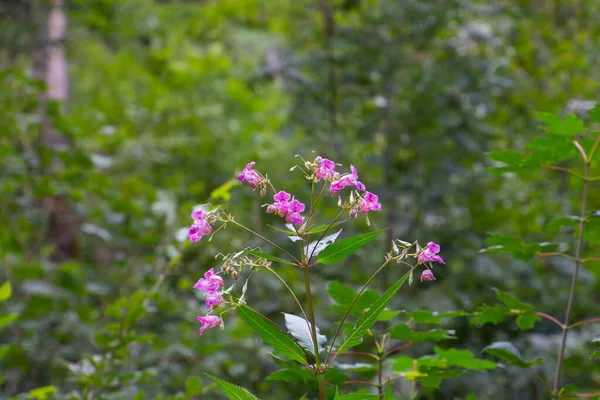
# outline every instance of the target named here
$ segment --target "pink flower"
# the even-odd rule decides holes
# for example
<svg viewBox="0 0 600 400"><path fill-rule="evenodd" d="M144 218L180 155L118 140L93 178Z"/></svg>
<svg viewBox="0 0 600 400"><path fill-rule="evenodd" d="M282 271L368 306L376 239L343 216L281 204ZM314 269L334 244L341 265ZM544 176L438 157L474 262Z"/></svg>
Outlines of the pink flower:
<svg viewBox="0 0 600 400"><path fill-rule="evenodd" d="M204 334L204 330L214 328L220 325L221 323L221 319L220 317L211 315L208 315L204 317L198 316L197 319L202 325L199 330L200 337Z"/></svg>
<svg viewBox="0 0 600 400"><path fill-rule="evenodd" d="M366 191L361 204L360 205L361 212L366 215L370 211L376 211L381 210L381 205L378 201L378 196L370 192Z"/></svg>
<svg viewBox="0 0 600 400"><path fill-rule="evenodd" d="M257 163L253 161L247 164L242 173L238 175L238 179L242 184L244 180L253 188L256 188L260 182L260 177L258 173L252 167Z"/></svg>
<svg viewBox="0 0 600 400"><path fill-rule="evenodd" d="M193 287L195 289L204 291L209 292L213 292L217 290L221 287L224 286L224 282L222 278L214 273L214 269L212 268L204 274L204 278L200 278L197 282Z"/></svg>
<svg viewBox="0 0 600 400"><path fill-rule="evenodd" d="M357 218L357 216L358 212L356 208L352 208L351 210L350 208L349 214L350 218Z"/></svg>
<svg viewBox="0 0 600 400"><path fill-rule="evenodd" d="M206 305L209 310L213 307L217 307L221 304L222 300L222 294L218 292L214 291L209 291L208 293L207 291L206 301Z"/></svg>
<svg viewBox="0 0 600 400"><path fill-rule="evenodd" d="M437 279L434 276L434 275L430 269L426 269L422 272L421 277L421 282L426 281L433 281Z"/></svg>
<svg viewBox="0 0 600 400"><path fill-rule="evenodd" d="M359 190L363 191L367 188L358 180L358 176L356 168L352 165L350 166L351 174L346 174L340 177L340 179L332 182L330 188L330 193L332 194L337 192L349 186L355 186Z"/></svg>
<svg viewBox="0 0 600 400"><path fill-rule="evenodd" d="M316 171L316 175L317 181L324 179L332 179L335 174L335 169L336 163L328 159L317 156L315 160L318 163L320 163L320 167Z"/></svg>
<svg viewBox="0 0 600 400"><path fill-rule="evenodd" d="M421 252L418 257L418 264L422 264L428 261L434 262L438 262L444 264L446 264L441 257L437 254L440 250L440 246L433 242L428 242L425 248Z"/></svg>
<svg viewBox="0 0 600 400"><path fill-rule="evenodd" d="M207 213L203 210L197 210L192 212L191 216L194 220L188 232L188 236L191 242L198 242L202 237L211 233L212 229L209 223L204 219Z"/></svg>
<svg viewBox="0 0 600 400"><path fill-rule="evenodd" d="M285 217L287 222L299 225L303 223L303 217L299 214L305 210L305 205L292 197L288 192L280 191L274 195L275 203L269 204L266 210L267 213L273 213Z"/></svg>

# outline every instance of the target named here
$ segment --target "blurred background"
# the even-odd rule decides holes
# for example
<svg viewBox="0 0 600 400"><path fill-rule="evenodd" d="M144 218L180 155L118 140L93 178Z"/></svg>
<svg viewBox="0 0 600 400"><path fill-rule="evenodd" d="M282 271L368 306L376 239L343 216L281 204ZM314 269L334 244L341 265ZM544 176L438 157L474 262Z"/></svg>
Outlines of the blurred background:
<svg viewBox="0 0 600 400"><path fill-rule="evenodd" d="M38 398L102 399L220 399L221 394L203 372L240 384L264 399L296 399L305 393L301 384L264 381L277 367L259 337L230 313L224 331L212 330L199 338L196 316L205 314L204 301L191 287L208 268L221 266L215 255L234 251L234 245L262 245L233 226L180 252L181 229L189 225L192 206L209 202L235 214L237 219L288 247L294 245L265 225L280 223L262 210L263 200L235 178L249 160L281 187L306 199L310 192L298 171L290 172L298 153L309 160L314 152L345 165L354 164L370 190L378 194L384 210L371 216L371 228L361 219L346 224L343 235L391 226L391 230L344 263L316 270L317 323L329 337L335 328L326 289L328 280L337 279L357 287L379 264L391 238L440 242L446 265L435 270L438 281L404 287L392 308L405 310L472 311L484 303L495 304L494 287L536 304L538 310L563 318L572 265L563 260L525 261L479 252L491 232L522 236L527 240L557 239L566 252L574 249L571 234L545 233L546 223L558 216L578 213L580 184L552 171L533 171L525 178L490 173L487 150L520 149L539 132L534 111L583 113L595 103L600 87L600 2L596 0L220 0L1 0L0 13L0 281L11 281L13 296L0 306L3 315L14 312L20 316L0 332L0 399L42 388ZM546 320L524 334L512 320L479 328L460 318L448 322L459 338L450 345L478 352L493 341L510 340L528 359L540 357L547 362L539 374L551 380L561 331ZM421 399L462 399L471 392L488 399L543 399L545 393L533 375L510 367L486 373L473 373L444 382L440 390L424 389ZM563 380L589 390L600 387L600 366L589 358L594 327L571 331ZM263 274L250 286L248 304L281 323L280 312L295 310L281 283ZM599 269L590 263L582 271L573 320L599 315ZM283 269L279 272L303 293L297 270ZM378 284L381 289L402 275L399 269L390 269ZM426 355L434 346L427 343L412 347L408 355ZM330 199L322 221L335 214L335 199ZM592 187L590 209L600 208L598 192Z"/></svg>

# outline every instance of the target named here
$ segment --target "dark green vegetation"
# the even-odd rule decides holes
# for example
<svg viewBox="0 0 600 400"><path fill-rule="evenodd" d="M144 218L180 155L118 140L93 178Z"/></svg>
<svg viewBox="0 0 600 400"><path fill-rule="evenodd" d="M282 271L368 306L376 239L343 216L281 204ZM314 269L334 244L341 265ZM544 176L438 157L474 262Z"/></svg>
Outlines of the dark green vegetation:
<svg viewBox="0 0 600 400"><path fill-rule="evenodd" d="M131 0L65 0L66 37L49 38L47 27L55 1L1 0L0 9L0 283L11 282L0 290L0 397L4 399L33 391L36 398L111 399L220 399L222 380L239 384L262 399L298 399L308 387L287 372L288 382L264 379L273 372L294 367L269 355L272 351L239 315L230 314L224 330L212 329L199 338L196 316L204 313L204 302L191 287L208 268L221 266L215 255L244 246L268 247L233 226L198 244L180 245L175 234L189 225L192 206L208 202L222 205L246 225L275 237L265 224L279 225L279 220L263 212L261 199L237 183L236 175L250 160L293 193L307 193L300 179L289 179L294 153L309 157L312 150L347 166L352 162L379 195L384 210L371 216L371 228L361 220L345 224L343 236L392 227L343 262L313 269L318 328L331 339L339 314L334 279L355 292L381 262L392 238L439 242L447 266L435 267L437 281L403 286L388 308L405 311L387 323L397 344L413 341L387 368L386 377L409 370L417 358L424 368L436 367L421 356L436 354L449 367L483 370L443 380L440 387L416 380L421 399L545 399L546 390L528 366L551 386L563 330L547 319L539 320L533 310L564 319L574 261L564 257L538 257L535 253L564 252L575 256L583 185L579 177L538 167L551 164L583 174L583 163L569 136L581 131L577 120L563 122L534 112L577 113L587 122L588 101L597 99L600 84L600 3L596 1L554 1L278 0L185 1ZM600 366L591 356L600 324L575 327L568 336L563 373L564 392L600 392ZM283 326L282 312L291 312L295 305L279 281L264 273L248 290L249 305ZM570 323L600 316L600 265L592 261L582 264ZM598 258L598 181L590 182L582 258ZM372 288L383 293L407 271L389 268ZM47 71L60 68L61 48L68 63L68 93ZM301 294L304 284L297 270L276 264L278 272ZM376 371L369 367L346 373L356 380L376 382ZM358 389L338 374L329 377L343 393ZM504 152L485 157L489 150L525 151L533 139L533 157ZM425 311L460 311L470 315L455 314L443 319ZM544 139L541 121L553 136L566 136L562 142ZM410 376L393 381L410 394ZM581 141L589 154L597 133ZM479 251L499 245L511 255ZM358 350L373 351L373 343L366 337ZM488 370L490 360L503 362L507 367ZM507 164L509 169L497 174L485 169ZM344 355L344 362L366 362L362 357ZM412 318L414 331L398 324ZM590 165L591 176L599 176L597 162ZM451 329L456 339L432 343L445 338ZM537 245L548 241L558 245L551 249ZM587 125L594 133L598 117ZM281 245L294 246L281 235Z"/></svg>

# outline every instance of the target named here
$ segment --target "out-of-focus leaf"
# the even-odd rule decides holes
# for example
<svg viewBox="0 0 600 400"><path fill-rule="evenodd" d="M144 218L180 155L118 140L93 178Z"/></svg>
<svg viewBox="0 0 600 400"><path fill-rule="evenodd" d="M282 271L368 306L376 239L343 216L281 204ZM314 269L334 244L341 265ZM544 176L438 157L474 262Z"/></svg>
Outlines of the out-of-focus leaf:
<svg viewBox="0 0 600 400"><path fill-rule="evenodd" d="M483 306L476 312L474 317L470 321L471 324L479 324L492 323L496 325L503 321L509 314L509 312L506 308L498 304L493 306Z"/></svg>
<svg viewBox="0 0 600 400"><path fill-rule="evenodd" d="M262 258L273 261L279 262L284 264L293 265L293 263L289 261L269 254L254 250L248 249L247 249L242 250L246 253L247 253L256 257Z"/></svg>
<svg viewBox="0 0 600 400"><path fill-rule="evenodd" d="M0 302L3 302L7 300L11 297L12 293L12 287L10 282L6 281L5 283L0 286Z"/></svg>
<svg viewBox="0 0 600 400"><path fill-rule="evenodd" d="M537 115L540 120L546 125L539 128L551 135L572 136L585 130L584 122L579 119L576 115L572 114L567 115L564 119L557 115L552 113L542 112L538 112Z"/></svg>
<svg viewBox="0 0 600 400"><path fill-rule="evenodd" d="M198 377L191 377L186 380L185 384L186 394L188 396L194 396L200 394L202 391L202 385L203 387L202 380Z"/></svg>
<svg viewBox="0 0 600 400"><path fill-rule="evenodd" d="M9 313L11 314L1 315L0 318L0 330L4 329L6 327L19 317L19 314L15 313Z"/></svg>
<svg viewBox="0 0 600 400"><path fill-rule="evenodd" d="M420 331L413 331L407 324L397 324L389 330L390 336L394 339L417 343L425 341L438 341L452 339L457 339L454 335L454 331L440 330Z"/></svg>
<svg viewBox="0 0 600 400"><path fill-rule="evenodd" d="M32 390L28 392L29 397L38 400L46 400L52 397L56 391L57 390L55 386L46 386L44 387L37 388Z"/></svg>
<svg viewBox="0 0 600 400"><path fill-rule="evenodd" d="M496 368L496 364L488 360L476 359L470 351L466 350L451 349L445 350L435 346L435 353L441 358L447 361L448 365L463 368L474 370L488 370Z"/></svg>
<svg viewBox="0 0 600 400"><path fill-rule="evenodd" d="M419 311L409 312L405 314L410 318L416 323L423 323L435 325L440 325L443 319L459 317L466 316L470 316L471 314L465 311L460 311L441 313L423 310L417 310Z"/></svg>
<svg viewBox="0 0 600 400"><path fill-rule="evenodd" d="M482 352L492 355L500 359L508 365L510 365L522 368L529 368L534 365L541 364L541 359L537 359L532 361L525 361L516 347L509 342L496 342L484 348Z"/></svg>

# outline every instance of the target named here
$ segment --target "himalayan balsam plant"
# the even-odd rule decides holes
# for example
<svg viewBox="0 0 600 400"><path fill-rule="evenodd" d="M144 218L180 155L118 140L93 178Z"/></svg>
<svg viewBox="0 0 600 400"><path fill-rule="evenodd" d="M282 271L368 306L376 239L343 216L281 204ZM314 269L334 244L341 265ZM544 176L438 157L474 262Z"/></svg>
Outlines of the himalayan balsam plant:
<svg viewBox="0 0 600 400"><path fill-rule="evenodd" d="M255 169L255 162L248 163L237 178L265 198L273 198L264 205L264 212L284 223L283 228L274 228L274 234L287 236L297 246L297 252L289 252L274 239L262 235L242 224L220 207L212 209L207 205L193 211L189 238L192 243L232 225L259 238L269 248L276 249L278 256L249 247L222 256L220 270L209 268L193 287L205 295L207 312L197 317L200 324L199 333L206 336L213 328L225 329L230 312L234 311L272 347L276 362L284 368L271 375L267 380L283 380L304 383L307 392L302 398L318 393L318 399L393 399L395 390L401 390L394 382L401 378L411 381L410 390L414 396L417 392L417 382L423 386L437 387L443 379L456 376L468 370L484 370L494 368L494 362L475 359L469 351L463 350L435 348L435 354L414 360L407 356L393 357L413 343L453 339L453 331L438 329L421 332L411 329L411 323L441 324L442 319L462 315L466 313L437 314L423 311L407 314L404 322L390 327L386 332L376 333L373 327L377 321L392 321L400 312L386 308L406 281L413 283L413 274L419 269L421 282L435 281L433 270L435 264L444 264L438 244L393 240L388 251L371 259L381 259L381 263L357 292L348 285L335 281L330 283L328 292L336 303L333 308L341 317L330 341L317 326L311 279L313 270L342 261L385 231L380 230L338 240L341 230L335 229L344 222L342 218L347 215L350 221L364 217L370 226L368 215L383 208L377 195L367 190L353 165L347 173L338 172L340 165L328 159L319 156L294 167L290 171L300 171L311 188L310 198L304 199L275 186L268 177ZM271 274L282 283L297 306L296 314L283 313L285 329L251 307L252 299L247 297L247 288L252 278L262 274ZM382 270L392 265L407 272L382 294L366 289ZM211 376L230 399L257 399L248 390ZM296 293L278 272L278 268L293 268L303 277L305 293ZM330 207L336 204L339 211L327 224L317 224L320 207ZM371 381L352 380L345 374L354 371L373 373ZM351 350L363 342L367 336L377 351L370 353ZM339 394L340 385L364 385L368 387L352 394ZM338 361L343 356L363 357L368 361L354 364ZM384 376L384 370L394 370L394 376ZM303 305L299 297L306 299Z"/></svg>
<svg viewBox="0 0 600 400"><path fill-rule="evenodd" d="M503 164L492 170L504 174L527 175L534 167L569 175L573 184L578 184L582 186L579 215L560 216L548 223L546 230L551 233L562 230L574 232L573 252L564 251L568 247L549 242L537 243L526 243L519 238L495 234L489 238L487 252L504 252L527 262L535 257L545 260L557 257L569 260L572 267L570 283L562 320L519 300L514 296L507 293L497 292L498 298L503 304L481 307L471 322L477 324L490 323L497 324L510 316L515 316L517 325L523 330L530 330L543 318L555 324L561 332L554 373L549 383L535 367L542 363L541 359L529 361L523 360L518 349L509 342L492 343L484 351L499 358L508 365L531 370L546 390L549 398L600 398L600 393L583 393L572 384L563 386L561 381L566 354L568 332L573 329L579 329L587 324L600 322L600 318L593 316L572 322L573 307L577 299L578 278L583 266L600 261L598 258L584 256L600 242L600 213L588 210L588 199L591 185L600 180L596 158L600 144L600 134L586 127L584 122L572 113L564 118L550 113L539 113L546 136L534 138L528 145L528 151L523 153L510 150L488 152L488 157ZM590 124L600 123L600 105L589 111ZM591 354L591 359L600 357L600 348ZM590 338L591 343L600 341L600 336Z"/></svg>

